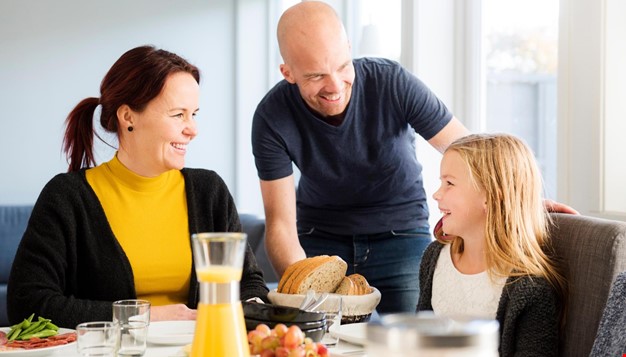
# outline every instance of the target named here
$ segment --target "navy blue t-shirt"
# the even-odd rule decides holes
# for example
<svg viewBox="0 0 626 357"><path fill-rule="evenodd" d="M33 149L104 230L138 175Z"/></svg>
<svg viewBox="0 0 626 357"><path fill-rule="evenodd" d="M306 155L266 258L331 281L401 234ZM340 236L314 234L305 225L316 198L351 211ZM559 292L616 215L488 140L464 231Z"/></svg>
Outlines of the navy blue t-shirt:
<svg viewBox="0 0 626 357"><path fill-rule="evenodd" d="M437 134L452 118L451 112L419 79L393 61L376 58L354 59L355 75L351 98L342 123L338 126L329 125L307 108L296 85L283 80L270 90L257 107L254 115L252 129L252 146L259 178L263 180L276 180L293 174L292 161L300 169L301 175L297 190L297 221L300 228L313 228L338 234L367 234L428 226L428 211L421 173L422 168L416 157L415 144L415 131L427 140Z"/></svg>

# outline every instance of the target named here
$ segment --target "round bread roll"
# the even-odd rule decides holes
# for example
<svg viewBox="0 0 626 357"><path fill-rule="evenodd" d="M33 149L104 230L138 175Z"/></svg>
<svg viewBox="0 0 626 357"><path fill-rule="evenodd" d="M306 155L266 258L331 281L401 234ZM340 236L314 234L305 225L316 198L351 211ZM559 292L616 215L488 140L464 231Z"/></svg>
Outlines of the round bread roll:
<svg viewBox="0 0 626 357"><path fill-rule="evenodd" d="M371 288L365 277L360 274L356 273L352 274L347 277L348 278L354 283L357 288L355 289L356 293L354 294L349 294L352 295L361 295L368 294L371 292Z"/></svg>
<svg viewBox="0 0 626 357"><path fill-rule="evenodd" d="M353 281L353 280L346 276L344 276L339 286L336 290L335 292L336 294L347 295L355 295L357 292L357 286Z"/></svg>

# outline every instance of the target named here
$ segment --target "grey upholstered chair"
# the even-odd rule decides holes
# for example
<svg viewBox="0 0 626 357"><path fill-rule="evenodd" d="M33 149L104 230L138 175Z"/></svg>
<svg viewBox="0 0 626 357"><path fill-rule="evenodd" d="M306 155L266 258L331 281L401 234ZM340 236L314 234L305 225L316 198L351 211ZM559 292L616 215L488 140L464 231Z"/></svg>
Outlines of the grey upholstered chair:
<svg viewBox="0 0 626 357"><path fill-rule="evenodd" d="M602 318L590 357L621 356L626 353L626 272L622 272L617 277L612 286L610 293Z"/></svg>
<svg viewBox="0 0 626 357"><path fill-rule="evenodd" d="M254 251L258 266L260 267L263 272L265 281L271 289L279 280L269 260L265 247L265 218L255 214L245 213L240 213L240 219L243 230L248 236L248 241L253 251Z"/></svg>
<svg viewBox="0 0 626 357"><path fill-rule="evenodd" d="M565 271L569 284L568 306L566 323L561 344L561 356L573 357L580 356L589 356L592 348L612 283L618 274L626 270L626 223L622 222L577 215L557 214L551 214L555 224L551 233L553 245L557 255L564 259Z"/></svg>

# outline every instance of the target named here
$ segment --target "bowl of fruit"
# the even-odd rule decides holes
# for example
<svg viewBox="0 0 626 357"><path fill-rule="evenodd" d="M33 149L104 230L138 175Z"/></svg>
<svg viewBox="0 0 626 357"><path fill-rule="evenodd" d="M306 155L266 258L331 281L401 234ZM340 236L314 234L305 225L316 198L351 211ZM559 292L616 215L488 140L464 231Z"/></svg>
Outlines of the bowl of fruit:
<svg viewBox="0 0 626 357"><path fill-rule="evenodd" d="M264 324L259 324L252 330L248 332L248 342L250 350L250 354L254 357L259 356L270 356L281 357L296 356L319 357L329 357L329 353L327 347L322 343L313 341L310 337L306 337L304 333L298 326L294 325L288 327L284 324L280 323L271 328Z"/></svg>

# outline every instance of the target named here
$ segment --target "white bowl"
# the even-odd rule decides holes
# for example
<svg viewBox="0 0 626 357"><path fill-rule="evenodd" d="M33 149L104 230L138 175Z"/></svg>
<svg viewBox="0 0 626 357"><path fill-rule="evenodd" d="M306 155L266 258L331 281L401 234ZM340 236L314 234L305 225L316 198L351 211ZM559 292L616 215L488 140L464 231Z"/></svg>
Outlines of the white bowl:
<svg viewBox="0 0 626 357"><path fill-rule="evenodd" d="M342 295L342 324L368 321L370 316L377 306L381 298L381 294L375 287L371 287L371 293L363 295ZM272 304L293 307L299 307L306 295L300 294L289 294L279 293L274 289L269 292L268 297ZM320 296L320 293L316 293L316 298Z"/></svg>

